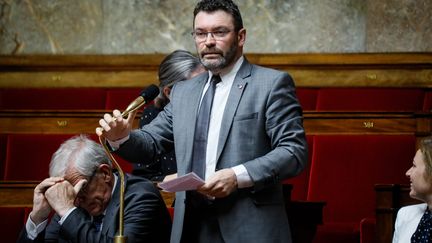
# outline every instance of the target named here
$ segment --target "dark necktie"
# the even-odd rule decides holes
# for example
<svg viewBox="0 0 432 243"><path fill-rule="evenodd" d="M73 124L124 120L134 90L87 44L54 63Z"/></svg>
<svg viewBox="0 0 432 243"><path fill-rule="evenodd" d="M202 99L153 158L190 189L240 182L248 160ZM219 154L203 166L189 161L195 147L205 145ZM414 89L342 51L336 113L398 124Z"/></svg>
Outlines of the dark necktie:
<svg viewBox="0 0 432 243"><path fill-rule="evenodd" d="M211 110L215 91L217 83L221 81L220 77L218 75L214 75L211 80L208 88L203 98L202 99L196 123L195 131L193 148L192 167L192 171L196 173L200 177L205 180L206 156L206 152L208 131L210 119Z"/></svg>
<svg viewBox="0 0 432 243"><path fill-rule="evenodd" d="M101 231L102 221L103 223L104 214L100 214L102 215L94 216L93 217L93 224L98 232Z"/></svg>
<svg viewBox="0 0 432 243"><path fill-rule="evenodd" d="M429 210L430 209L426 209L426 211L423 215L417 228L415 232L412 236L411 239L411 243L428 243L432 242L432 214Z"/></svg>

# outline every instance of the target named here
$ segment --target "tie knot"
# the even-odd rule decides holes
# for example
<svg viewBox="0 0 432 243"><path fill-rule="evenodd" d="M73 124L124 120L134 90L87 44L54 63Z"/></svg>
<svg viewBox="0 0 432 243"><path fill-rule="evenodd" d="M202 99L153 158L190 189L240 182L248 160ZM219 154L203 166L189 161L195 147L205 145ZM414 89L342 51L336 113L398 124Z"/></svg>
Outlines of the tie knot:
<svg viewBox="0 0 432 243"><path fill-rule="evenodd" d="M96 222L102 222L103 218L104 218L104 214L99 214L101 215L93 216L93 221Z"/></svg>
<svg viewBox="0 0 432 243"><path fill-rule="evenodd" d="M99 230L100 232L102 223L104 216L104 214L100 214L102 215L93 216L93 224L98 232Z"/></svg>
<svg viewBox="0 0 432 243"><path fill-rule="evenodd" d="M221 79L219 75L213 75L211 81L211 83L217 84L218 83L222 80Z"/></svg>

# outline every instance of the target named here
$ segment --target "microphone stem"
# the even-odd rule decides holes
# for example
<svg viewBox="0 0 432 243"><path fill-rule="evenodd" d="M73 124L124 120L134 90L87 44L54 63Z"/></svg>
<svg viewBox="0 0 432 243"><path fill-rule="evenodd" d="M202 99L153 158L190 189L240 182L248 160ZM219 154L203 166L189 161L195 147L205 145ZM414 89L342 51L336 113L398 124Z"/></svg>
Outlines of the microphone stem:
<svg viewBox="0 0 432 243"><path fill-rule="evenodd" d="M106 141L102 141L102 137L100 136L99 135L99 140L100 144L104 147L105 151L110 158L113 163L119 174L120 191L120 195L119 216L119 231L117 236L115 236L115 243L123 243L127 242L127 236L124 236L124 194L125 184L124 173L120 166L116 160L112 155L109 150L106 144Z"/></svg>

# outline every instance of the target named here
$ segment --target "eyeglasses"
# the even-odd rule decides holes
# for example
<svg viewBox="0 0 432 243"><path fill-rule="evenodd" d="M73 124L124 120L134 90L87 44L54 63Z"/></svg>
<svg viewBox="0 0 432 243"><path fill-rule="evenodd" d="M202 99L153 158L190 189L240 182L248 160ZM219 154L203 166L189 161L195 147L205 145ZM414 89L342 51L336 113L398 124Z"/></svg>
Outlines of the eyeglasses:
<svg viewBox="0 0 432 243"><path fill-rule="evenodd" d="M195 31L191 33L191 34L196 41L201 42L205 41L208 37L209 33L210 35L210 36L216 40L220 40L224 39L227 35L227 34L231 32L233 30L218 30L216 31L212 31L208 32L204 31Z"/></svg>

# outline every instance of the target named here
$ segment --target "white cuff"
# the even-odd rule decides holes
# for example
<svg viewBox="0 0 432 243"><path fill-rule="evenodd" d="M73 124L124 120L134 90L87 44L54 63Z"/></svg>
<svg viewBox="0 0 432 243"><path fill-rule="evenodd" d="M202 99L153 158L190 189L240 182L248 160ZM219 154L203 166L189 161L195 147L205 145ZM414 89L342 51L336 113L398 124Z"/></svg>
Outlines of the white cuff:
<svg viewBox="0 0 432 243"><path fill-rule="evenodd" d="M69 214L73 212L77 207L72 207L74 208L69 209L61 218L58 223L61 225L62 225L62 224L66 219L69 215Z"/></svg>
<svg viewBox="0 0 432 243"><path fill-rule="evenodd" d="M233 169L235 174L236 174L237 180L238 188L244 188L253 186L254 184L248 173L246 167L243 165L241 164L231 168Z"/></svg>
<svg viewBox="0 0 432 243"><path fill-rule="evenodd" d="M44 220L44 221L37 225L31 220L30 214L27 220L26 225L27 238L31 239L29 240L35 240L39 233L40 233L46 228L48 221L48 219Z"/></svg>
<svg viewBox="0 0 432 243"><path fill-rule="evenodd" d="M113 151L117 150L120 146L122 144L127 141L130 137L130 135L127 135L126 137L119 139L115 141L112 141L107 139L107 140L109 144L113 150Z"/></svg>

